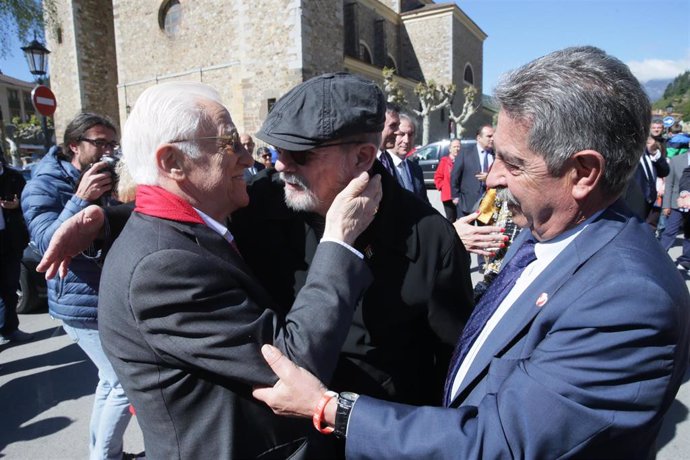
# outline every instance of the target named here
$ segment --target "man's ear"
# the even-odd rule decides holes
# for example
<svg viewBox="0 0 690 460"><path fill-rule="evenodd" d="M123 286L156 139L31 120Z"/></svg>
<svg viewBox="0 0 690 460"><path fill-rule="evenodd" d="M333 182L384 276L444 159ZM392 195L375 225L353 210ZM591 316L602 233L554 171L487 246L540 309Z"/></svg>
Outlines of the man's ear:
<svg viewBox="0 0 690 460"><path fill-rule="evenodd" d="M69 145L68 143L68 147L72 154L72 155L76 155L78 151L77 146L79 144L74 143L70 143Z"/></svg>
<svg viewBox="0 0 690 460"><path fill-rule="evenodd" d="M357 149L356 160L356 167L360 172L367 171L371 168L376 158L377 151L377 147L373 144L363 144Z"/></svg>
<svg viewBox="0 0 690 460"><path fill-rule="evenodd" d="M572 179L572 193L574 199L580 201L587 197L598 187L604 176L605 166L606 162L604 158L599 152L592 150L584 150L574 154L571 158L572 168L570 172Z"/></svg>
<svg viewBox="0 0 690 460"><path fill-rule="evenodd" d="M184 161L184 154L177 148L169 144L164 144L159 146L155 153L156 163L161 175L175 181L179 181L185 178Z"/></svg>

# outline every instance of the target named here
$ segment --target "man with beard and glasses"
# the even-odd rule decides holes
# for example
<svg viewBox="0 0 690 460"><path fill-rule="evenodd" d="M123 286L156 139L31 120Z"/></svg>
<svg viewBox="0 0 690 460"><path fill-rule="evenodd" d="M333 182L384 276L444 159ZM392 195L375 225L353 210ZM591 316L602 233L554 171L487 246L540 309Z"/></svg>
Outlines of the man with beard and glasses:
<svg viewBox="0 0 690 460"><path fill-rule="evenodd" d="M504 259L503 268L473 312L456 347L446 383L444 407L416 407L385 402L363 395L326 392L324 385L269 346L264 346L264 356L281 380L272 388L255 389L254 394L280 414L315 418L321 431L328 430L345 439L348 459L455 458L652 458L663 417L673 402L688 366L690 297L681 277L645 223L636 218L619 198L637 164L648 135L651 107L643 88L624 63L594 47L578 47L550 53L506 75L494 91L500 109L494 140L496 157L486 182L509 200L514 222L524 228Z"/></svg>
<svg viewBox="0 0 690 460"><path fill-rule="evenodd" d="M363 253L375 279L359 302L331 381L336 388L350 388L388 400L413 404L437 404L441 402L443 382L454 344L473 307L468 255L450 223L433 209L402 189L376 158L386 111L384 94L373 82L347 73L321 75L296 86L277 102L256 137L276 147L280 153L275 169L265 170L255 176L249 188L250 205L232 214L231 229L244 259L283 312L287 312L303 286L317 246L323 234L325 214L335 197L360 169L381 175L383 195L375 220L353 245ZM61 249L57 240L41 267L60 262L60 253L70 253L69 243ZM61 241L70 240L68 230L72 224L76 240L85 241L78 227L85 222L79 217L65 224Z"/></svg>

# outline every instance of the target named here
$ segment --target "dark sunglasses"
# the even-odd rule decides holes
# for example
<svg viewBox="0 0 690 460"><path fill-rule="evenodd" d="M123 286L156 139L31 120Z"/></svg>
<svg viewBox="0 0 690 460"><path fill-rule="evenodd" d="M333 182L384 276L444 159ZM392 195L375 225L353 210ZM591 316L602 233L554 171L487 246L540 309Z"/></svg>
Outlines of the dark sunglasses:
<svg viewBox="0 0 690 460"><path fill-rule="evenodd" d="M362 144L366 142L362 141L352 141L350 142L346 142L329 144L321 145L314 150L295 151L277 148L280 154L284 155L288 154L297 165L302 166L306 165L310 160L310 159L319 154L315 150L333 146Z"/></svg>

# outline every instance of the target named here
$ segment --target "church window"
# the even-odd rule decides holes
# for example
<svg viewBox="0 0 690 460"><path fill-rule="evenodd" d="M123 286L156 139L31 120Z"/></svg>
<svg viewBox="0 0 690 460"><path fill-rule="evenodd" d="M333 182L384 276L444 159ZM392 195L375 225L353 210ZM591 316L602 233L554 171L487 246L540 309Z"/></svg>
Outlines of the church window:
<svg viewBox="0 0 690 460"><path fill-rule="evenodd" d="M178 0L165 0L161 6L159 13L159 25L168 37L173 38L178 34L181 21L182 12L182 8Z"/></svg>

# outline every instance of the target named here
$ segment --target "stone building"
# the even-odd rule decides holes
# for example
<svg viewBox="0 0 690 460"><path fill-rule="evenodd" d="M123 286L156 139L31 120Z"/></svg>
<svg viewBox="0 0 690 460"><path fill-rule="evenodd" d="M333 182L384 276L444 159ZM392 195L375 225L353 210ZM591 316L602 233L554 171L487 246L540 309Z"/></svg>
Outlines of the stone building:
<svg viewBox="0 0 690 460"><path fill-rule="evenodd" d="M58 17L47 32L51 63L51 85L60 103L55 118L59 136L66 123L80 110L91 110L107 114L118 123L123 122L139 94L150 85L175 79L203 81L218 88L240 131L255 132L275 101L292 86L320 73L346 70L360 74L382 83L382 66L396 67L396 80L407 95L409 112L419 104L413 91L417 82L433 80L441 84L456 83L458 90L453 106L458 111L463 103L462 88L473 83L481 95L484 32L454 3L437 4L429 0L58 0ZM447 110L432 113L430 141L448 136L449 126ZM492 111L484 108L471 118L467 128L470 133L480 124L491 121Z"/></svg>

